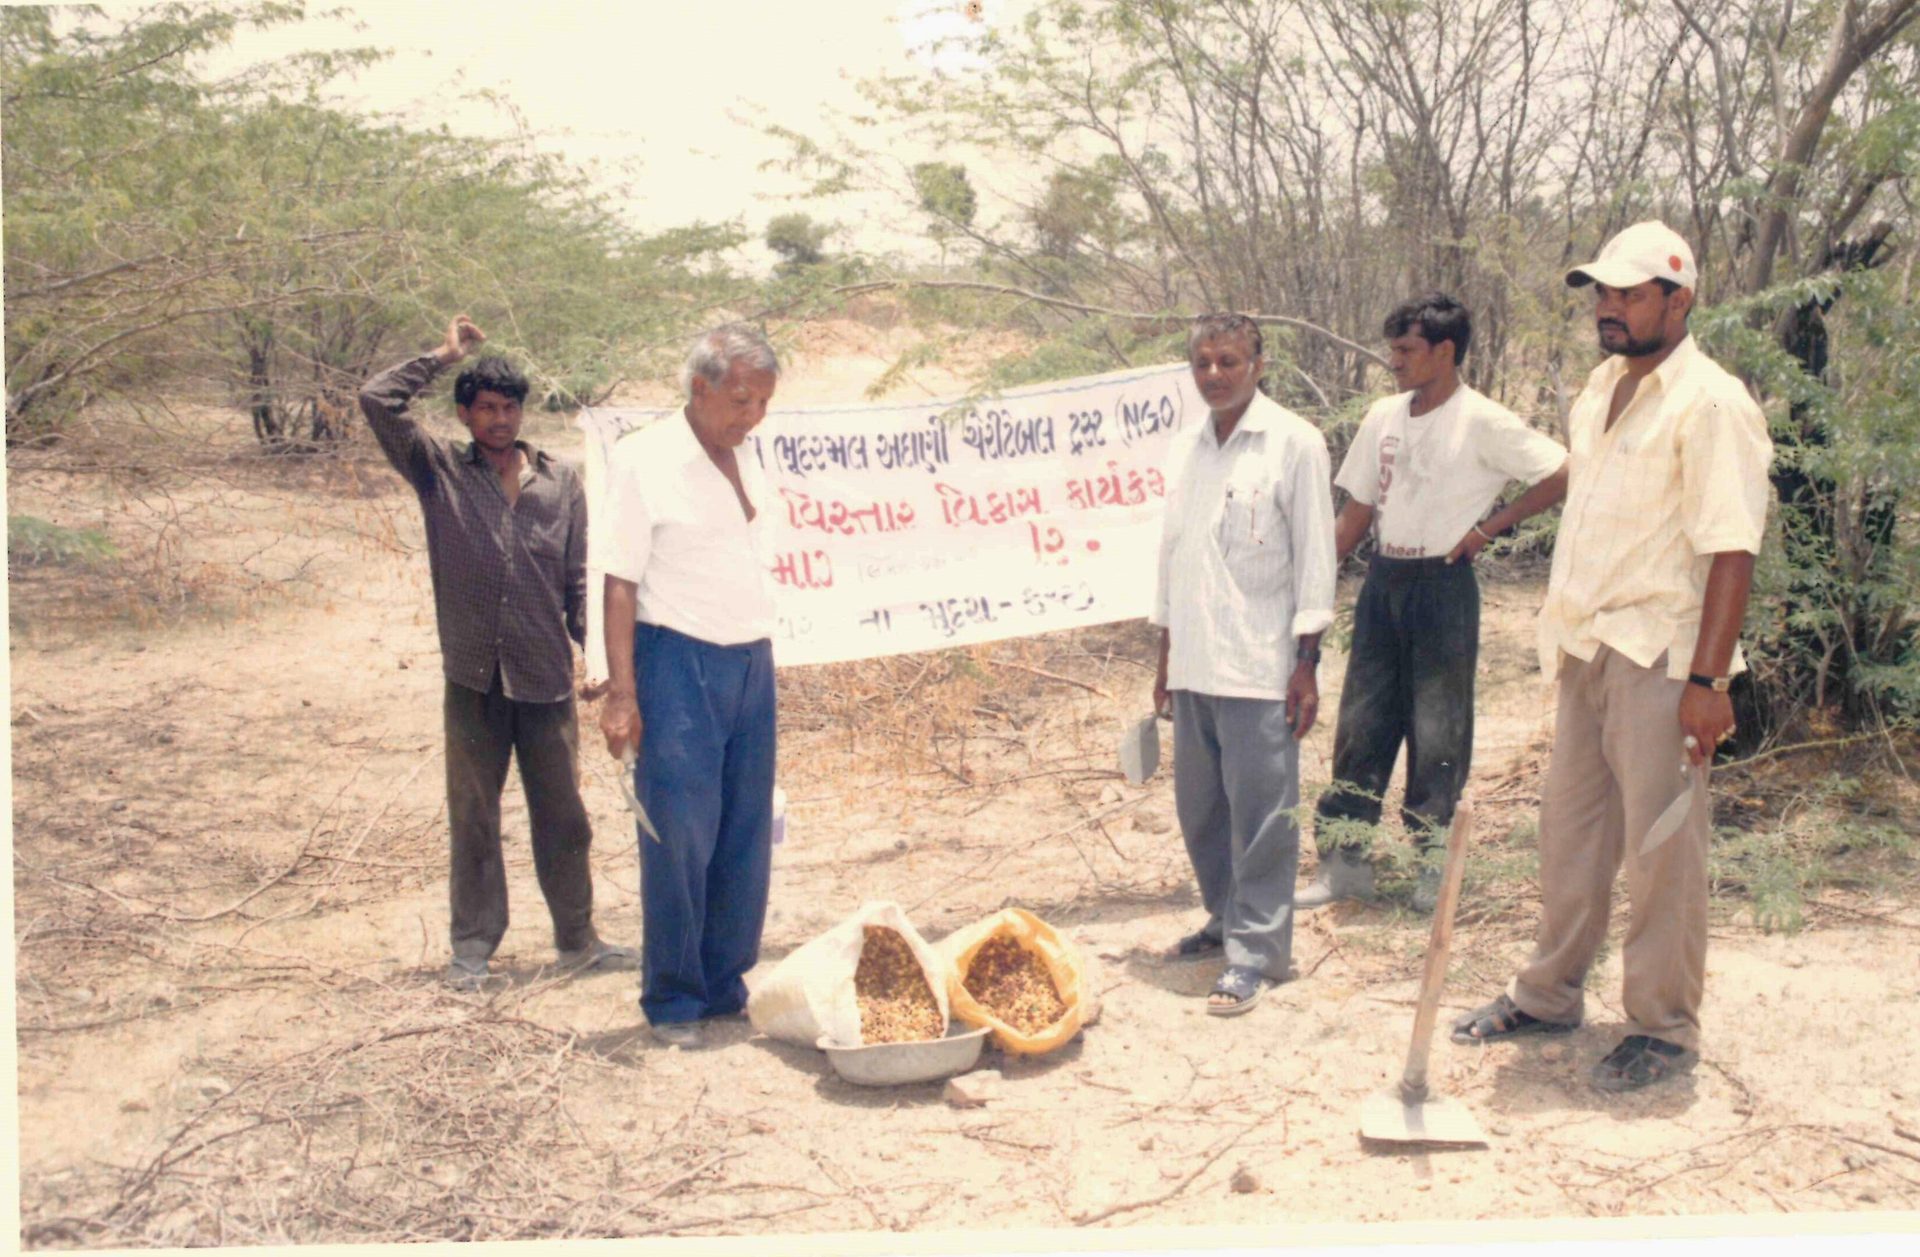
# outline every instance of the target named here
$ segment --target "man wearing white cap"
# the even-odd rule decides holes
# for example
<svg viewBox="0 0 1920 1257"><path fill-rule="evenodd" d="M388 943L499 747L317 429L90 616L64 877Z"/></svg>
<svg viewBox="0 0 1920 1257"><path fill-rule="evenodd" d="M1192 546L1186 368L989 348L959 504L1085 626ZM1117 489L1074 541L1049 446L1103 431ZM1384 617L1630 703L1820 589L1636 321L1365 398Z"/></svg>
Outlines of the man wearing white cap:
<svg viewBox="0 0 1920 1257"><path fill-rule="evenodd" d="M1454 1025L1455 1042L1569 1031L1582 1021L1584 980L1606 933L1613 879L1624 863L1633 908L1622 955L1628 1035L1593 1068L1592 1083L1604 1091L1629 1091L1671 1077L1697 1062L1708 914L1706 766L1714 747L1734 731L1727 682L1743 666L1737 642L1765 524L1772 448L1763 414L1738 380L1705 356L1687 332L1697 273L1691 249L1679 235L1658 222L1643 222L1616 234L1595 262L1567 273L1569 286L1593 285L1598 339L1609 357L1592 372L1569 417L1571 479L1538 628L1542 670L1559 685L1556 730L1539 825L1542 916L1535 953L1502 996Z"/></svg>

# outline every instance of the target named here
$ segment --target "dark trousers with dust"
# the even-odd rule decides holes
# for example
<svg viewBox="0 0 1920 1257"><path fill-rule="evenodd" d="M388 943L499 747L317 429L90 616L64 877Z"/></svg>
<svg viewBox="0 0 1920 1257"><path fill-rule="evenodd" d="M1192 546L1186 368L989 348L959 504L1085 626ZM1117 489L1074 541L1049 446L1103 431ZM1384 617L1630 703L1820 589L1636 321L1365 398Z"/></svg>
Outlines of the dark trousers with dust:
<svg viewBox="0 0 1920 1257"><path fill-rule="evenodd" d="M1298 745L1287 724L1284 701L1214 696L1178 690L1173 692L1175 803L1178 818L1209 920L1204 931L1224 940L1226 964L1254 969L1274 981L1287 980L1291 954L1294 885L1298 866Z"/></svg>
<svg viewBox="0 0 1920 1257"><path fill-rule="evenodd" d="M1326 821L1380 822L1383 797L1403 740L1407 762L1402 820L1424 851L1450 822L1471 764L1480 600L1471 563L1446 564L1442 559L1400 559L1373 557L1354 610L1354 632L1336 725L1332 784L1317 805L1316 841L1323 855L1343 843Z"/></svg>
<svg viewBox="0 0 1920 1257"><path fill-rule="evenodd" d="M577 728L573 699L550 703L518 702L505 697L498 669L486 694L447 681L444 704L448 806L451 834L450 908L452 949L457 956L484 960L496 950L508 926L508 900L501 846L500 802L510 756L517 758L528 807L535 871L553 921L556 949L581 949L592 937L591 830L576 778Z"/></svg>

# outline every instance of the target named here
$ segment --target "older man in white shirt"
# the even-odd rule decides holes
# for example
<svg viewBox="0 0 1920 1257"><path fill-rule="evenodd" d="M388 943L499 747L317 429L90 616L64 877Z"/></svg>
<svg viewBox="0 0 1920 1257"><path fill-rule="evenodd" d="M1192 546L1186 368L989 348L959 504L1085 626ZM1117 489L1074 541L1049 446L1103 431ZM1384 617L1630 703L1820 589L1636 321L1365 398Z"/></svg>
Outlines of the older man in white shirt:
<svg viewBox="0 0 1920 1257"><path fill-rule="evenodd" d="M1772 448L1763 414L1739 381L1702 354L1687 330L1696 277L1693 253L1683 238L1658 222L1628 227L1608 242L1597 261L1569 272L1569 285L1594 285L1600 346L1611 355L1593 371L1569 418L1571 480L1538 629L1542 667L1558 684L1556 733L1539 826L1542 914L1536 951L1502 996L1455 1024L1453 1038L1463 1043L1571 1029L1582 1020L1584 979L1606 934L1613 879L1624 862L1633 909L1622 953L1628 1034L1592 1071L1592 1083L1606 1092L1636 1089L1673 1077L1697 1062L1708 921L1708 759L1735 724L1727 684L1743 666L1737 641L1765 525Z"/></svg>
<svg viewBox="0 0 1920 1257"><path fill-rule="evenodd" d="M1155 688L1156 709L1173 717L1176 810L1209 921L1173 947L1174 957L1196 959L1224 953L1226 965L1206 1005L1212 1015L1237 1015L1250 1009L1268 986L1287 979L1291 957L1294 882L1298 863L1298 742L1312 726L1319 703L1316 678L1320 636L1332 621L1335 579L1330 457L1319 429L1259 393L1264 348L1258 324L1240 315L1207 315L1190 330L1189 351L1194 378L1212 413L1178 437L1159 553L1153 624L1162 630Z"/></svg>
<svg viewBox="0 0 1920 1257"><path fill-rule="evenodd" d="M726 325L699 337L683 369L686 409L622 438L610 461L604 546L606 651L611 685L601 722L612 755L638 747L635 791L659 836L640 840L644 934L642 1009L657 1039L682 1047L698 1046L700 1019L740 1012L747 998L743 977L757 960L768 896L775 752L775 692L771 648L774 614L760 537L767 498L755 461L736 454L763 417L778 379L779 361L761 333L745 325Z"/></svg>

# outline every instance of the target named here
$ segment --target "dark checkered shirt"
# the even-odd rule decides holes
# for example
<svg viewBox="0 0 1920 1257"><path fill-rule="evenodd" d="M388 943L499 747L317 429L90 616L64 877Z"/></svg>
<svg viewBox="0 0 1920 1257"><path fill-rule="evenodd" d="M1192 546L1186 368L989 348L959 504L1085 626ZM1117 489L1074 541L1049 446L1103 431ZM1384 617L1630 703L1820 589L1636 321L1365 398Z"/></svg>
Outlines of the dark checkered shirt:
<svg viewBox="0 0 1920 1257"><path fill-rule="evenodd" d="M569 640L585 642L587 511L584 488L577 471L521 440L526 463L517 504L510 505L494 471L475 442L447 440L424 432L406 413L409 402L439 374L442 366L431 353L396 366L372 378L361 390L360 404L385 454L418 493L423 511L445 676L453 683L485 694L498 665L506 697L519 701L556 702L572 694L573 664Z"/></svg>

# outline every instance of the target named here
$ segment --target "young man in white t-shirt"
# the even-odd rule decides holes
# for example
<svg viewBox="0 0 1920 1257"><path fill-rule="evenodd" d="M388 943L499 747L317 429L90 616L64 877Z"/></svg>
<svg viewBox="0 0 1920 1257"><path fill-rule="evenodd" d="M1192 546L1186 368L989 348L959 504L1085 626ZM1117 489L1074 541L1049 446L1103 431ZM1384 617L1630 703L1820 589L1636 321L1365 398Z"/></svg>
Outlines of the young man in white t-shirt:
<svg viewBox="0 0 1920 1257"><path fill-rule="evenodd" d="M1371 406L1334 481L1351 495L1336 521L1336 547L1342 562L1372 530L1376 548L1355 607L1353 637L1335 734L1333 784L1317 804L1320 862L1316 880L1295 897L1300 908L1372 895L1371 836L1355 826L1377 826L1387 783L1403 741L1407 760L1403 821L1425 853L1450 820L1470 766L1480 597L1471 561L1495 536L1564 498L1568 473L1564 448L1458 378L1471 336L1470 315L1455 299L1437 293L1406 302L1385 319L1390 368L1401 391ZM1414 907L1431 912L1440 872L1427 860L1415 890ZM1511 480L1532 486L1489 520L1482 518Z"/></svg>

